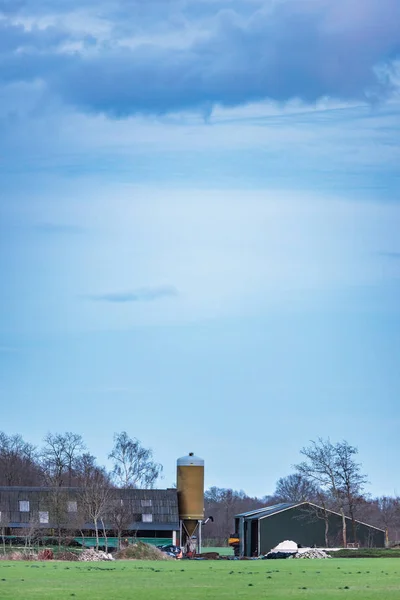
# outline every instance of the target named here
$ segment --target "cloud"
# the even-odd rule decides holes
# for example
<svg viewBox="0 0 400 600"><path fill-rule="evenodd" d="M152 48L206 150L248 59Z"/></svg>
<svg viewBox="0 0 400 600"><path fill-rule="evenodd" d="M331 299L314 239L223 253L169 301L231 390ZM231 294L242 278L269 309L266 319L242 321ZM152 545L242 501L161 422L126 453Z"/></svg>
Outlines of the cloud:
<svg viewBox="0 0 400 600"><path fill-rule="evenodd" d="M23 8L25 4L25 0L0 0L0 14L8 15L12 14L17 13Z"/></svg>
<svg viewBox="0 0 400 600"><path fill-rule="evenodd" d="M38 51L48 51L59 46L61 44L72 37L70 33L55 27L48 27L41 29L34 27L29 30L22 25L9 23L0 21L0 54L25 51L31 54L33 50Z"/></svg>
<svg viewBox="0 0 400 600"><path fill-rule="evenodd" d="M148 302L168 297L174 297L178 295L178 292L176 288L172 286L164 285L166 286L160 286L140 288L132 291L124 292L118 292L94 295L89 298L95 301L115 303Z"/></svg>
<svg viewBox="0 0 400 600"><path fill-rule="evenodd" d="M205 18L199 3L149 2L142 14L135 3L105 1L102 5L112 24L109 30L100 34L84 28L84 20L80 21L81 39L75 41L76 47L63 49L66 32L51 28L30 30L11 24L1 26L6 33L0 54L0 80L9 82L42 80L50 96L60 98L80 111L100 113L119 118L139 113L159 114L184 110L199 110L207 114L215 105L236 106L265 99L284 102L297 97L310 103L327 96L348 100L353 99L383 98L393 90L400 54L400 4L398 0L283 0L265 3L247 3L247 15L243 9L246 3L216 0L207 4L209 11ZM127 24L137 12L139 22L132 31ZM160 5L165 19L160 20ZM60 3L64 11L68 3ZM122 29L125 36L117 37Z"/></svg>

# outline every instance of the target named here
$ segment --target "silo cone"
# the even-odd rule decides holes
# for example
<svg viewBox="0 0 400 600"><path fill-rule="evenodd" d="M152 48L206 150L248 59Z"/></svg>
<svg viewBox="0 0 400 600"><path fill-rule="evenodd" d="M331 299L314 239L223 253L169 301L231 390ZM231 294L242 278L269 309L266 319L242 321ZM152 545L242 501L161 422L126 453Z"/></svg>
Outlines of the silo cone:
<svg viewBox="0 0 400 600"><path fill-rule="evenodd" d="M177 464L177 485L179 512L181 524L181 545L187 551L191 551L195 549L200 550L201 542L201 524L204 518L204 461L192 453L187 456L178 459ZM196 542L191 538L196 535Z"/></svg>

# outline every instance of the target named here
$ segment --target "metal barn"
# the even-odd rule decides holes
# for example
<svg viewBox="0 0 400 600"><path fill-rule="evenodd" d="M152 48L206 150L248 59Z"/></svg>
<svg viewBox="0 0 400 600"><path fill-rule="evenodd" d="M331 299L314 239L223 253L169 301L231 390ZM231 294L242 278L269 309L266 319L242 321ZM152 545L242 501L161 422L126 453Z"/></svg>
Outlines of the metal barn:
<svg viewBox="0 0 400 600"><path fill-rule="evenodd" d="M235 530L240 540L240 555L249 557L265 554L281 542L285 540L292 540L304 547L326 547L326 538L328 538L328 547L341 547L342 518L340 514L325 509L309 502L300 503L284 503L239 514L235 518ZM349 544L357 544L364 547L385 547L385 531L356 520L356 539L354 539L353 524L350 518L346 518L347 528L347 540Z"/></svg>

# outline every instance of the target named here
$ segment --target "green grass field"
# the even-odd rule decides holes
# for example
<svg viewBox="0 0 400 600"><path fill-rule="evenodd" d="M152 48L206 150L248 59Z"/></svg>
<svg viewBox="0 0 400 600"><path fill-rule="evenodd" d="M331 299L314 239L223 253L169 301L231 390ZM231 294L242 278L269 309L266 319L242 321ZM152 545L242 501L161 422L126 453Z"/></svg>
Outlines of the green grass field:
<svg viewBox="0 0 400 600"><path fill-rule="evenodd" d="M293 600L334 600L338 599L355 600L398 600L400 596L400 559L333 559L329 560L217 561L116 562L110 563L16 562L0 561L0 599L5 600L76 600L92 599L101 600L211 600L252 599L257 600L261 598Z"/></svg>

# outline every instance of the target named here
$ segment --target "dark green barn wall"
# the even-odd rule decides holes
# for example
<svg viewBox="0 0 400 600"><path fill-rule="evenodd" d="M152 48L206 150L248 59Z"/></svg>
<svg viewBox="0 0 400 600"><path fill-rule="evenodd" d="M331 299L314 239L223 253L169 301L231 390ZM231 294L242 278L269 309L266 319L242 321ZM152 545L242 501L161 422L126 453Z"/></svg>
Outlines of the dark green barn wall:
<svg viewBox="0 0 400 600"><path fill-rule="evenodd" d="M302 506L286 510L262 519L259 523L260 531L260 553L265 554L281 542L285 540L292 540L303 546L312 546L325 547L325 523L323 519L317 518L312 508L306 506ZM385 533L365 525L357 524L357 541L360 546L379 547L384 547L384 534ZM340 516L330 512L329 523L329 545L333 547L342 545L341 539L342 524ZM347 542L353 542L352 525L351 520L347 518Z"/></svg>

